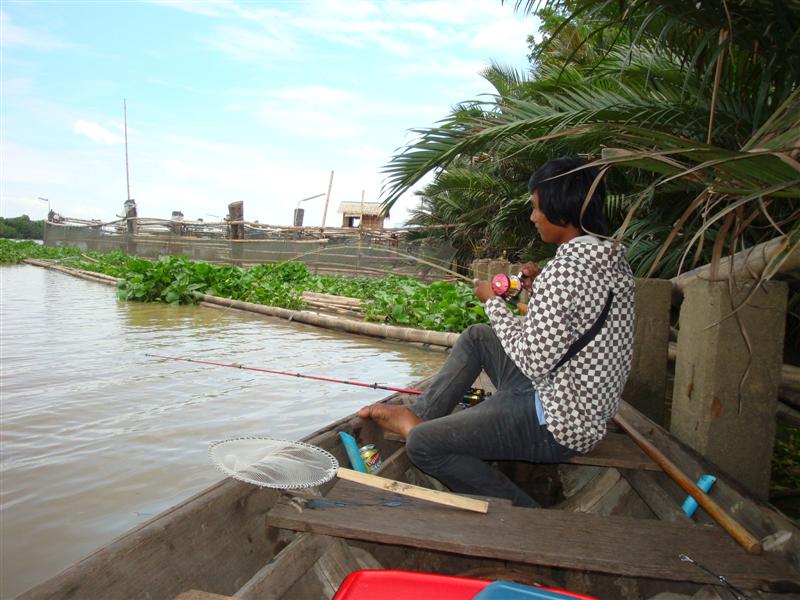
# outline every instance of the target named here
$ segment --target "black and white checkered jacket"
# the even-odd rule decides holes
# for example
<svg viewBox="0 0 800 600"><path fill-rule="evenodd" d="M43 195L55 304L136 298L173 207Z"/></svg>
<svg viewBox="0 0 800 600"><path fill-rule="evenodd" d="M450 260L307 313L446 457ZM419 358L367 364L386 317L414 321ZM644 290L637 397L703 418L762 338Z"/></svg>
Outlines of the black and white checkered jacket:
<svg viewBox="0 0 800 600"><path fill-rule="evenodd" d="M631 270L624 257L624 247L586 235L575 238L559 246L556 255L535 279L526 317L522 320L512 314L502 299L495 297L486 301L486 311L506 353L539 390L548 428L559 443L579 452L588 452L606 434L606 422L615 415L631 364L634 327L634 283ZM605 324L593 339L579 352L556 371L551 372L573 342L592 326L602 311L610 288L614 296Z"/></svg>

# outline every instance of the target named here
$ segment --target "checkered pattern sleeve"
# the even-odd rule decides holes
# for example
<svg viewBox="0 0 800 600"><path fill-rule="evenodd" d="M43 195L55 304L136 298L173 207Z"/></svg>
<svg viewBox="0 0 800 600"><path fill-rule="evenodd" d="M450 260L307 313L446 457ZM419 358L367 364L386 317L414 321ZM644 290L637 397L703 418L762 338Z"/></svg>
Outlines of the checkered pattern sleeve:
<svg viewBox="0 0 800 600"><path fill-rule="evenodd" d="M492 325L506 353L523 373L533 381L538 381L549 374L577 337L573 320L574 308L573 303L576 296L575 281L565 261L556 259L536 278L526 317L522 321L512 314L502 299L493 297L486 302L486 311Z"/></svg>
<svg viewBox="0 0 800 600"><path fill-rule="evenodd" d="M513 315L500 298L490 298L486 304L486 312L506 353L526 376L531 379L539 393L548 429L560 443L579 452L587 452L606 434L606 422L616 412L623 387L630 371L635 312L634 284L630 268L624 259L624 248L581 238L577 238L560 246L556 256L535 279L526 317L521 320ZM601 313L610 290L614 295L609 312L601 329L584 348L558 369L553 369L575 340L591 327Z"/></svg>

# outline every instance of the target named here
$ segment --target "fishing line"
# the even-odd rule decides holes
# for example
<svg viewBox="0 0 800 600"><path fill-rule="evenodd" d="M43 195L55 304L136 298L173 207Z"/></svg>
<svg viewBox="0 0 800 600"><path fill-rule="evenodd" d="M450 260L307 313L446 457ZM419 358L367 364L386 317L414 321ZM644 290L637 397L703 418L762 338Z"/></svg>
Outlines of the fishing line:
<svg viewBox="0 0 800 600"><path fill-rule="evenodd" d="M225 363L196 359L153 354L147 353L146 357L183 362L239 369L306 379L329 382L408 394L413 395L421 395L424 391L384 385L377 383L370 383L297 373L254 367L245 366L238 363ZM492 395L481 388L471 388L463 397L462 403L470 406L478 403Z"/></svg>
<svg viewBox="0 0 800 600"><path fill-rule="evenodd" d="M314 380L330 382L382 390L418 395L423 393L423 391L382 385L377 383L367 383L355 381L337 379L319 376L246 366L236 363L225 363L180 357L167 356L152 354L145 354L147 357L215 366L226 367L265 373L281 375Z"/></svg>

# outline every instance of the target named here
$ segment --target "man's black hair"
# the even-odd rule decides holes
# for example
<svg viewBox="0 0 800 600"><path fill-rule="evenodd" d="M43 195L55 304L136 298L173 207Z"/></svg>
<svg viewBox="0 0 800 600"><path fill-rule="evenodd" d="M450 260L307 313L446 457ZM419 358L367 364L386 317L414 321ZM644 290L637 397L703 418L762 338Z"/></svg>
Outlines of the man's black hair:
<svg viewBox="0 0 800 600"><path fill-rule="evenodd" d="M538 191L540 208L550 222L562 226L572 224L585 233L607 235L608 225L604 210L605 198L605 186L602 180L597 185L585 209L581 215L585 200L599 172L595 167L585 168L567 175L563 175L586 165L588 161L575 157L563 157L548 161L531 176L528 183L528 189L531 194Z"/></svg>

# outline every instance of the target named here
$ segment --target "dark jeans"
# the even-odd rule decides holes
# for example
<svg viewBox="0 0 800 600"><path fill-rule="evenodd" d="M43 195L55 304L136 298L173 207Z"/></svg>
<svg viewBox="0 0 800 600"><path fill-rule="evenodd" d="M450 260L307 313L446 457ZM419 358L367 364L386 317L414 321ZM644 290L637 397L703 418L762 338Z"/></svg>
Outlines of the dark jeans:
<svg viewBox="0 0 800 600"><path fill-rule="evenodd" d="M533 385L506 354L492 327L483 324L470 326L461 334L448 359L429 387L410 409L424 421L412 429L407 440L407 453L413 464L456 492L511 499L515 506L539 506L536 502L486 460L519 460L540 463L563 462L575 452L557 443L545 425L539 425L535 409ZM450 414L477 378L483 368L497 389L492 396L475 406Z"/></svg>

